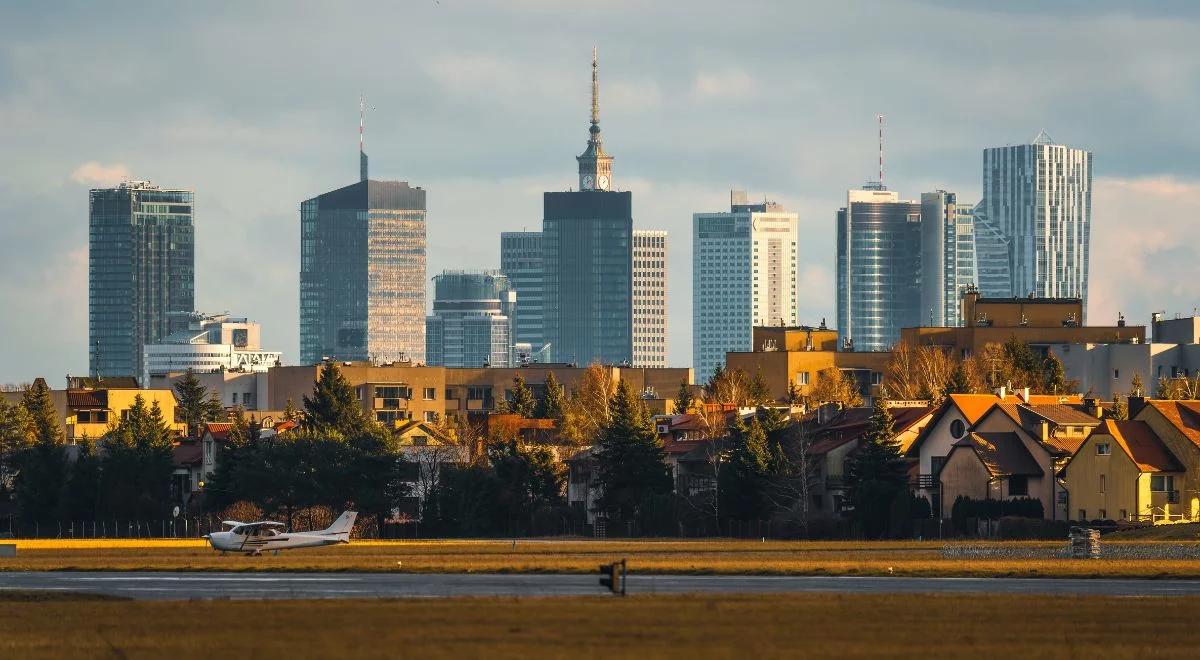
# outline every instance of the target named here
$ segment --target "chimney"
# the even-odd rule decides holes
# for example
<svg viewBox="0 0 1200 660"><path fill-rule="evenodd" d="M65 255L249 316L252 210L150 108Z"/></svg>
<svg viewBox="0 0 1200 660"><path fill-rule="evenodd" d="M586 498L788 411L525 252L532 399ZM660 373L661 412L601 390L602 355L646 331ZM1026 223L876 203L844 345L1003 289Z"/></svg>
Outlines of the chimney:
<svg viewBox="0 0 1200 660"><path fill-rule="evenodd" d="M1143 396L1130 396L1128 399L1128 419L1135 419L1138 414L1146 405L1147 399Z"/></svg>
<svg viewBox="0 0 1200 660"><path fill-rule="evenodd" d="M1088 397L1083 400L1083 404L1086 412L1098 419L1102 418L1104 410L1100 400L1096 397Z"/></svg>
<svg viewBox="0 0 1200 660"><path fill-rule="evenodd" d="M1050 436L1049 427L1049 423L1043 419L1040 424L1040 434L1042 442L1048 441Z"/></svg>
<svg viewBox="0 0 1200 660"><path fill-rule="evenodd" d="M1020 395L1025 403L1029 403L1030 395L1030 387L1025 387Z"/></svg>
<svg viewBox="0 0 1200 660"><path fill-rule="evenodd" d="M1002 400L1006 399L1007 394L1007 390L1006 386L1001 386L996 390L996 395Z"/></svg>

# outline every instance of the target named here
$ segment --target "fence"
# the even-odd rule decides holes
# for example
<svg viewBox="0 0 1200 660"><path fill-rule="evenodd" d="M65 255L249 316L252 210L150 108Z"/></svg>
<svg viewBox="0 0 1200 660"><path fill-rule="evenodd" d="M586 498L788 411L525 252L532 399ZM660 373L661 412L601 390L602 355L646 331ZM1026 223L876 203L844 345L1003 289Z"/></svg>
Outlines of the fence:
<svg viewBox="0 0 1200 660"><path fill-rule="evenodd" d="M164 539L177 538L199 538L212 531L220 531L220 521L207 517L181 517L175 519L141 520L114 519L70 521L20 521L12 518L0 520L0 535L6 534L12 538L111 539L156 538Z"/></svg>

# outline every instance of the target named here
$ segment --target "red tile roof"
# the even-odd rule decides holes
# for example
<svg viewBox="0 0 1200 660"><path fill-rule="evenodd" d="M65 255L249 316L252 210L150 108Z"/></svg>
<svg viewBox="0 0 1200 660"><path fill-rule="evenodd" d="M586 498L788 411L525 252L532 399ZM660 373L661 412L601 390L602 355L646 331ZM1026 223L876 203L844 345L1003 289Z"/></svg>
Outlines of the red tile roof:
<svg viewBox="0 0 1200 660"><path fill-rule="evenodd" d="M206 433L211 434L214 439L223 440L228 439L228 435L233 425L232 423L222 423L210 422L205 424Z"/></svg>
<svg viewBox="0 0 1200 660"><path fill-rule="evenodd" d="M98 408L103 409L107 408L107 390L67 390L67 401L68 407L75 409L87 409Z"/></svg>
<svg viewBox="0 0 1200 660"><path fill-rule="evenodd" d="M176 445L172 451L172 456L173 464L179 466L188 466L201 464L203 459L203 449L199 444L193 443Z"/></svg>
<svg viewBox="0 0 1200 660"><path fill-rule="evenodd" d="M1148 400L1147 404L1159 412L1186 437L1200 448L1200 401Z"/></svg>
<svg viewBox="0 0 1200 660"><path fill-rule="evenodd" d="M1183 472L1184 468L1179 461L1170 451L1149 425L1141 421L1125 421L1105 420L1104 424L1097 431L1110 435L1132 460L1142 472Z"/></svg>

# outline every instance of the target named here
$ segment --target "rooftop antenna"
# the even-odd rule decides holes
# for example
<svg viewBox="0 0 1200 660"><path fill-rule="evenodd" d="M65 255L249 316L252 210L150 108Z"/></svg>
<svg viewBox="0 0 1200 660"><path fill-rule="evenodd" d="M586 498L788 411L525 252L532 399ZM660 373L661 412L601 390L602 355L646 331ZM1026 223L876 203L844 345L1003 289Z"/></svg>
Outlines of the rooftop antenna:
<svg viewBox="0 0 1200 660"><path fill-rule="evenodd" d="M884 181L884 116L881 114L877 114L878 124L879 158L879 182L881 187L883 187Z"/></svg>
<svg viewBox="0 0 1200 660"><path fill-rule="evenodd" d="M368 158L365 153L364 142L364 126L365 100L364 96L360 93L360 129L359 133L360 143L360 181L368 181Z"/></svg>

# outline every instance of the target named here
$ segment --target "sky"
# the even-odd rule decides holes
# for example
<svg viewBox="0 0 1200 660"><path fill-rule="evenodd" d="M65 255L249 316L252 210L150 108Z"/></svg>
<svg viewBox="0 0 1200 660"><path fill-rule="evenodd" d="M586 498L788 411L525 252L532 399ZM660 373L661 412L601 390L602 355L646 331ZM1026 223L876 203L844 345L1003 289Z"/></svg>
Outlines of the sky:
<svg viewBox="0 0 1200 660"><path fill-rule="evenodd" d="M500 231L541 228L541 192L576 186L576 161L588 138L591 47L600 52L601 120L606 149L614 156L614 186L633 192L634 227L669 231L669 364L691 364L691 213L727 209L730 189L745 189L800 213L801 322L834 321L834 217L848 190L877 175L876 114L886 116L886 184L908 199L939 187L977 201L983 148L1030 142L1043 128L1055 141L1095 152L1089 322L1113 323L1119 311L1138 324L1155 311L1191 315L1200 301L1200 135L1193 116L1200 102L1200 3L885 1L881 3L572 1L553 0L364 2L46 3L17 0L0 8L0 384L47 377L52 384L87 370L87 190L132 178L196 191L196 308L250 317L262 323L264 347L296 360L298 344L299 203L358 179L358 95L368 98L366 142L373 178L397 178L428 189L428 276L449 268L498 268Z"/></svg>

